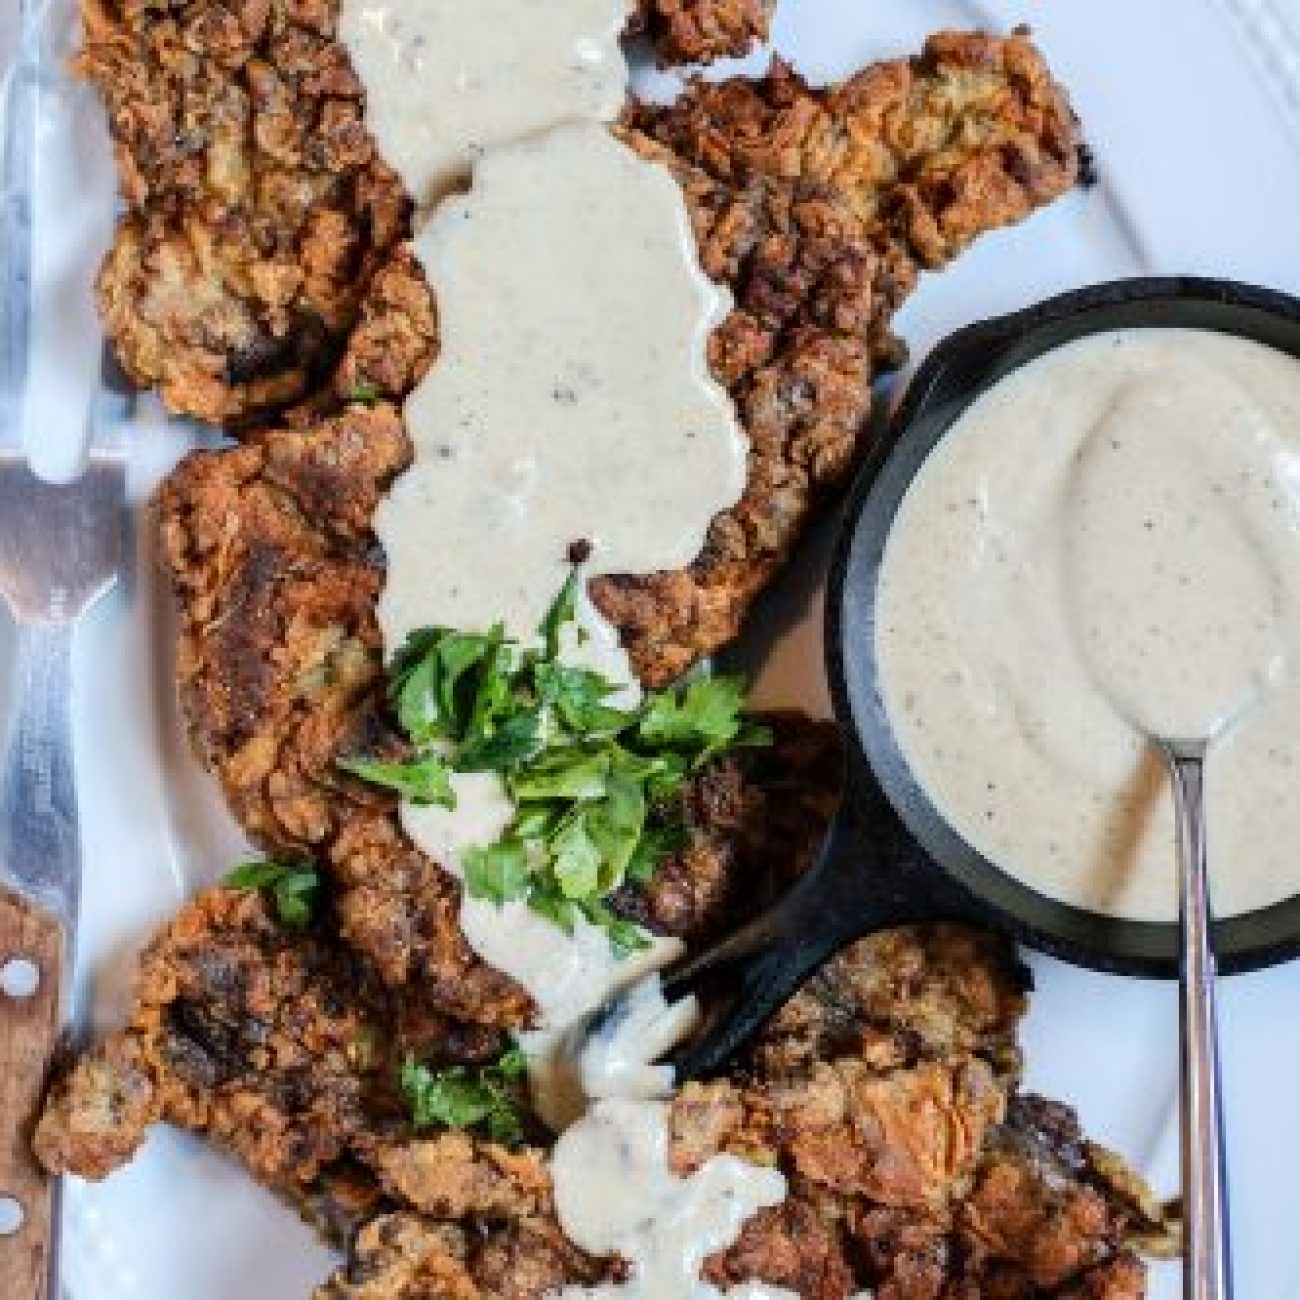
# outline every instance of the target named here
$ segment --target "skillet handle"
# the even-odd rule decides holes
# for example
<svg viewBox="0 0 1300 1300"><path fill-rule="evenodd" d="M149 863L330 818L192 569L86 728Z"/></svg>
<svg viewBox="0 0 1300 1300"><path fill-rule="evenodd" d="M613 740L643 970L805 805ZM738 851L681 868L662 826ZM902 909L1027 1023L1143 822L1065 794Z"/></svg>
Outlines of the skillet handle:
<svg viewBox="0 0 1300 1300"><path fill-rule="evenodd" d="M851 943L878 931L939 916L933 896L919 883L931 874L890 813L887 820L872 816L872 844L865 843L856 830L863 811L851 784L825 838L817 863L775 905L726 940L670 972L663 983L669 1002L695 994L705 982L726 987L728 996L708 1023L671 1058L679 1082L715 1073L825 962Z"/></svg>

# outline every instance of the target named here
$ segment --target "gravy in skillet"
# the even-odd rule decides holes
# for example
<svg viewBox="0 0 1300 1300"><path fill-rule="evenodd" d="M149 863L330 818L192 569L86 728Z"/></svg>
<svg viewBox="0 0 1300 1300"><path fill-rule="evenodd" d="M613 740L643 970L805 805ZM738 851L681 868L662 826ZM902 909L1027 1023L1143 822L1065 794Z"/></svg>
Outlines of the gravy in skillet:
<svg viewBox="0 0 1300 1300"><path fill-rule="evenodd" d="M1165 922L1177 917L1174 816L1161 758L1143 736L1196 737L1233 723L1215 747L1208 795L1214 850L1213 905L1221 916L1263 907L1300 892L1300 802L1293 794L1300 761L1300 684L1290 653L1300 637L1300 360L1253 342L1213 332L1142 329L1091 336L1032 361L993 387L958 419L912 482L887 543L880 579L876 641L883 698L897 741L937 808L972 846L1013 875L1057 900L1125 918Z"/></svg>

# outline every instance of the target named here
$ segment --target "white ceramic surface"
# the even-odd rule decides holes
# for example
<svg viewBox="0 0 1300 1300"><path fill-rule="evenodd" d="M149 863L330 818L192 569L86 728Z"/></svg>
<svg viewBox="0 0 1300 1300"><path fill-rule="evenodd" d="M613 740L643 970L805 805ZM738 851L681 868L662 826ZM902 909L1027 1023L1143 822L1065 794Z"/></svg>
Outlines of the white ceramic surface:
<svg viewBox="0 0 1300 1300"><path fill-rule="evenodd" d="M774 44L814 80L842 75L869 60L910 51L934 27L1028 22L1073 95L1098 161L1102 181L1014 230L988 238L951 270L923 285L897 321L917 356L959 324L1094 280L1150 271L1228 274L1300 293L1300 0L1021 0L1019 6L943 0L783 0ZM78 976L80 1003L95 1026L108 1026L121 1014L138 944L187 891L220 874L240 850L240 837L183 742L170 685L168 603L141 528L134 575L83 631L77 657L76 722L88 866ZM330 1259L291 1215L226 1162L189 1139L159 1130L134 1164L98 1187L73 1182L68 1197L65 1282L73 1300L279 1300L309 1293ZM1087 973L1034 957L1038 990L1026 1031L1030 1085L1077 1106L1090 1133L1124 1151L1167 1192L1177 1181L1175 1002L1170 988ZM1229 981L1222 996L1239 1296L1255 1300L1300 1299L1300 1116L1292 1098L1300 1066L1300 965ZM88 288L112 213L112 176L99 111L84 91L63 87L51 96L42 123L36 231L39 328L27 427L41 463L56 471L75 455L99 348ZM770 642L758 687L761 700L823 708L816 546L755 619L751 642ZM140 501L191 439L145 401L131 445L133 494ZM51 0L51 53L67 52L70 0ZM0 1L0 69L13 55L15 0ZM1152 1294L1170 1300L1179 1293L1176 1272L1160 1269ZM8 678L8 630L0 628L0 684Z"/></svg>

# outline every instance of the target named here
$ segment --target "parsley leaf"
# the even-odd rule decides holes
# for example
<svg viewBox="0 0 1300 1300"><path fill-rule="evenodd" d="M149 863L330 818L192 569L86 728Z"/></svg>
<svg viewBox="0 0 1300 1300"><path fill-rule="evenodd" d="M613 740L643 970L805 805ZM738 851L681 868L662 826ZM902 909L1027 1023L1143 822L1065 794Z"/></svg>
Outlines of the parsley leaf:
<svg viewBox="0 0 1300 1300"><path fill-rule="evenodd" d="M517 1049L510 1049L495 1064L475 1069L459 1065L433 1069L408 1057L401 1069L399 1083L410 1108L413 1122L417 1128L441 1127L482 1129L492 1141L509 1146L521 1145L523 1138L518 1082L527 1071L526 1056Z"/></svg>
<svg viewBox="0 0 1300 1300"><path fill-rule="evenodd" d="M699 677L688 682L684 688L673 688L650 695L643 706L638 729L641 740L651 745L692 749L708 754L731 743L740 732L745 686L741 679L734 677Z"/></svg>
<svg viewBox="0 0 1300 1300"><path fill-rule="evenodd" d="M466 887L472 897L487 899L499 905L525 896L528 890L530 876L525 843L520 839L504 839L491 846L467 849L461 857Z"/></svg>
<svg viewBox="0 0 1300 1300"><path fill-rule="evenodd" d="M533 886L528 895L528 903L531 909L548 920L566 935L573 935L579 910L574 902L560 894L556 887L539 882Z"/></svg>
<svg viewBox="0 0 1300 1300"><path fill-rule="evenodd" d="M590 923L605 931L616 954L623 958L648 948L651 942L649 936L636 924L617 915L600 900L591 900L583 906L584 914Z"/></svg>
<svg viewBox="0 0 1300 1300"><path fill-rule="evenodd" d="M482 711L484 690L494 691L506 686L504 657L501 653L504 642L504 628L498 623L486 635L450 632L443 636L437 648L437 656L441 666L440 702L444 715L452 721L451 735L463 736L467 724ZM489 670L486 674L476 671L484 667Z"/></svg>
<svg viewBox="0 0 1300 1300"><path fill-rule="evenodd" d="M538 630L543 640L546 660L553 661L558 658L561 648L561 635L563 627L575 620L578 596L579 570L575 567L570 572L560 592L551 606Z"/></svg>
<svg viewBox="0 0 1300 1300"><path fill-rule="evenodd" d="M262 890L268 892L273 900L277 914L284 924L295 929L305 929L310 924L314 902L323 882L309 862L262 860L243 863L228 874L222 882L226 888L240 890Z"/></svg>
<svg viewBox="0 0 1300 1300"><path fill-rule="evenodd" d="M425 753L407 762L391 762L357 757L338 760L338 766L366 782L395 792L419 806L437 805L450 809L456 807L456 796L451 783L451 772L441 758L432 753Z"/></svg>
<svg viewBox="0 0 1300 1300"><path fill-rule="evenodd" d="M353 386L349 392L348 397L350 401L369 406L375 405L380 397L380 391L377 385L369 382L362 382Z"/></svg>
<svg viewBox="0 0 1300 1300"><path fill-rule="evenodd" d="M551 857L550 870L563 896L568 899L579 900L586 899L596 894L601 884L603 856L588 827L589 811L569 818L551 839L548 846Z"/></svg>
<svg viewBox="0 0 1300 1300"><path fill-rule="evenodd" d="M600 894L608 892L620 884L644 834L649 808L644 783L616 773L610 782L606 797L592 806L586 815L587 832L599 850L602 866L599 878Z"/></svg>
<svg viewBox="0 0 1300 1300"><path fill-rule="evenodd" d="M418 657L395 678L390 692L401 728L415 744L421 744L446 735L449 729L440 705L440 664L436 655L426 654Z"/></svg>
<svg viewBox="0 0 1300 1300"><path fill-rule="evenodd" d="M593 670L572 667L559 662L542 662L537 666L535 675L541 703L554 706L564 724L572 732L589 734L618 732L630 722L632 715L625 711L605 706L603 701L619 689Z"/></svg>
<svg viewBox="0 0 1300 1300"><path fill-rule="evenodd" d="M578 800L599 798L607 791L610 766L609 755L604 751L578 748L556 750L542 755L522 772L512 775L508 782L511 794L518 801L559 799Z"/></svg>
<svg viewBox="0 0 1300 1300"><path fill-rule="evenodd" d="M462 744L456 756L456 768L463 772L509 771L540 752L543 746L543 721L541 709L532 708L525 711L512 714L499 723L492 724L482 735L476 736Z"/></svg>

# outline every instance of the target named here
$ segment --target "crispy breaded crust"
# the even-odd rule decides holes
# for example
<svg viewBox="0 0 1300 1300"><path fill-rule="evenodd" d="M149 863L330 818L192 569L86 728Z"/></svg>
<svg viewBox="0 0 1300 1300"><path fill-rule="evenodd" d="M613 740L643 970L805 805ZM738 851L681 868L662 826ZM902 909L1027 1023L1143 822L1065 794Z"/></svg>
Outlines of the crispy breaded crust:
<svg viewBox="0 0 1300 1300"><path fill-rule="evenodd" d="M326 922L305 934L283 926L260 894L213 889L189 903L143 953L130 1022L80 1061L51 1091L33 1146L46 1168L100 1179L133 1156L150 1125L164 1121L202 1135L236 1155L259 1181L304 1204L329 1195L339 1208L340 1181L352 1177L355 1201L368 1211L377 1203L375 1175L357 1154L406 1126L406 1113L396 1088L398 1066L409 1052L434 1061L474 1062L495 1059L506 1043L498 1032L426 1012L417 996L396 1001Z"/></svg>
<svg viewBox="0 0 1300 1300"><path fill-rule="evenodd" d="M176 660L182 705L199 753L220 775L235 815L253 838L275 851L316 856L338 881L339 926L390 985L420 981L424 995L457 1014L515 1024L527 1018L528 1002L507 980L478 961L459 932L456 882L416 850L400 831L391 801L339 772L334 761L345 754L401 749L385 714L376 603L382 579L368 525L381 491L409 457L405 433L393 408L354 406L311 432L285 430L223 454L192 456L162 491L162 544L175 580L183 616Z"/></svg>
<svg viewBox="0 0 1300 1300"><path fill-rule="evenodd" d="M766 40L776 0L713 0L703 4L690 0L636 0L636 10L632 22L633 31L647 33L654 44L661 65L705 63L721 57L741 57L757 41Z"/></svg>
<svg viewBox="0 0 1300 1300"><path fill-rule="evenodd" d="M721 1151L782 1168L790 1180L789 1200L748 1220L735 1246L708 1261L705 1275L722 1287L755 1280L792 1290L807 1300L841 1300L866 1287L883 1300L934 1300L939 1296L1135 1300L1145 1293L1145 1270L1125 1242L1169 1230L1112 1188L1065 1108L1015 1094L1014 1076L1003 1075L979 1052L937 1042L919 1056L907 1025L919 1008L900 992L894 1022L887 1016L864 1028L863 1042L879 1042L892 1028L895 1048L874 1064L846 1038L838 1054L800 1074L751 1072L733 1080L687 1088L672 1105L672 1159L684 1173ZM549 1199L532 1166L506 1190L500 1186L501 1163L452 1152L443 1140L389 1148L383 1185L407 1207L372 1224L357 1237L347 1265L317 1294L318 1300L409 1300L441 1292L421 1290L420 1271L453 1269L465 1296L528 1298L578 1276L558 1273L555 1247L530 1214L549 1215ZM951 942L961 951L950 966L984 958L983 978L1002 986L997 1001L1010 1018L984 1029L996 1042L1013 1033L1021 1002L1009 955L996 944L948 927L870 939L833 963L824 974L821 998L844 1007L882 963L885 982L905 988L904 970L917 949L935 953ZM482 1272L466 1238L449 1236L470 1203L508 1227L495 1230L512 1244L512 1273ZM825 1010L800 1005L802 994L783 1013L788 1024L819 1022ZM969 1009L960 997L938 1020L956 1025ZM754 1060L766 1059L771 1044L760 1044Z"/></svg>
<svg viewBox="0 0 1300 1300"><path fill-rule="evenodd" d="M898 351L888 323L923 268L941 267L980 234L1020 219L1072 187L1077 177L1077 130L1069 104L1027 38L943 33L929 39L919 58L879 64L836 86L815 91L778 60L764 80L697 84L673 106L635 106L628 116L629 140L643 153L663 159L684 185L707 273L732 289L736 309L711 340L712 370L732 395L752 446L747 487L739 504L715 518L702 555L686 570L635 578L606 578L593 583L593 599L620 632L644 681L662 684L735 636L753 599L788 556L815 511L861 456L873 374Z"/></svg>
<svg viewBox="0 0 1300 1300"><path fill-rule="evenodd" d="M127 212L99 276L99 302L108 332L126 372L140 385L157 386L172 410L221 423L297 402L328 377L372 279L408 232L409 202L395 173L378 156L363 123L362 88L334 34L337 0L83 0L83 44L77 65L107 104Z"/></svg>
<svg viewBox="0 0 1300 1300"><path fill-rule="evenodd" d="M982 233L1019 220L1068 189L1078 177L1079 132L1067 98L1024 30L1001 39L984 33L948 31L930 36L918 58L876 63L837 85L815 90L778 58L765 78L693 83L689 93L668 106L633 105L627 123L662 143L676 158L737 190L760 176L836 192L875 238L901 243L923 267L940 267Z"/></svg>
<svg viewBox="0 0 1300 1300"><path fill-rule="evenodd" d="M948 34L931 38L919 59L876 65L839 86L815 92L779 61L764 80L698 84L673 107L634 106L622 134L632 148L670 168L684 188L706 272L732 290L735 309L711 339L711 368L733 398L752 445L743 500L714 519L702 556L686 570L639 577L608 577L592 583L595 602L618 628L644 682L666 683L735 636L753 599L786 559L817 509L863 455L872 376L900 352L888 323L924 268L943 264L982 232L1014 221L1068 189L1077 177L1077 130L1065 98L1027 38ZM325 402L364 390L400 403L436 353L435 312L418 266L405 252L384 268Z"/></svg>
<svg viewBox="0 0 1300 1300"><path fill-rule="evenodd" d="M198 752L219 776L234 814L253 838L276 853L313 856L334 880L339 929L391 987L418 986L422 998L454 1015L493 1024L522 1024L530 1014L529 1002L511 982L477 960L459 932L459 886L403 834L390 798L338 771L337 759L354 753L403 753L385 706L375 603L383 576L367 525L380 493L408 457L406 438L393 407L354 407L308 430L281 430L227 452L193 454L165 485L159 499L163 552L177 585L181 619L176 661L182 702ZM622 911L661 932L697 939L717 932L734 914L738 896L771 898L811 852L818 814L828 815L839 773L834 728L777 720L775 749L726 758L701 774L683 796L692 838L647 887L627 888L616 902ZM765 793L779 772L779 800Z"/></svg>

